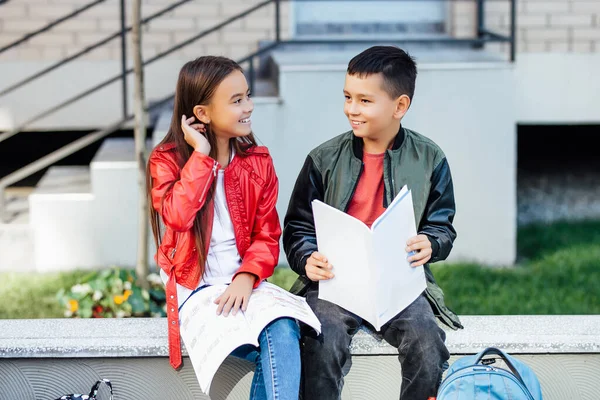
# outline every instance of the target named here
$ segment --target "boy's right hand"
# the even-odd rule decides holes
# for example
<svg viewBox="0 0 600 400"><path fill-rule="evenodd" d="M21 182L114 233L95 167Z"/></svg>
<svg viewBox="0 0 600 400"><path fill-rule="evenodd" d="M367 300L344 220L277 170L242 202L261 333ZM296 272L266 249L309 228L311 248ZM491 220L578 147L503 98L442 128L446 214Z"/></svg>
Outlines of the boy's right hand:
<svg viewBox="0 0 600 400"><path fill-rule="evenodd" d="M205 124L199 123L193 124L195 117L186 118L186 116L182 114L181 123L181 128L184 134L184 138L187 143L197 151L201 152L202 154L209 155L211 147L206 137L202 134L206 132Z"/></svg>
<svg viewBox="0 0 600 400"><path fill-rule="evenodd" d="M326 280L330 279L334 277L334 275L331 271L332 269L332 265L328 263L327 258L323 255L317 252L313 252L307 260L305 267L306 275L309 279L313 281Z"/></svg>

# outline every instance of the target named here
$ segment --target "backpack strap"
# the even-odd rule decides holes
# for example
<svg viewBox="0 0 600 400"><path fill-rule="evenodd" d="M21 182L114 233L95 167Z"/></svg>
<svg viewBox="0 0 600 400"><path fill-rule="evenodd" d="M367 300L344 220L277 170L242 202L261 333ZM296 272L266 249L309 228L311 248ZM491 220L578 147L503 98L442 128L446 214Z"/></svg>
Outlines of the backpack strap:
<svg viewBox="0 0 600 400"><path fill-rule="evenodd" d="M110 391L110 400L113 400L113 391L111 382L107 379L101 379L103 380L98 380L93 386L89 394L90 399L96 399L100 385L103 383L107 385Z"/></svg>
<svg viewBox="0 0 600 400"><path fill-rule="evenodd" d="M505 362L507 366L510 370L524 387L530 392L526 384L518 371L510 360L506 353L498 349L493 347L489 347L484 350L477 355L476 359L475 364L479 364L483 358L487 355L496 355L500 357Z"/></svg>

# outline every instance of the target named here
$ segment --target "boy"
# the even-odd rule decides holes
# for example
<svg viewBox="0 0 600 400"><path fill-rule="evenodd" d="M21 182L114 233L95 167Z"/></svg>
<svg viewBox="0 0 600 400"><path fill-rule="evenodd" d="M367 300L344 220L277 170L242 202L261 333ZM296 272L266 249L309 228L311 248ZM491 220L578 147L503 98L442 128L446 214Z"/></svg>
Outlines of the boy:
<svg viewBox="0 0 600 400"><path fill-rule="evenodd" d="M456 233L452 225L455 209L452 179L444 153L429 139L400 125L412 101L417 73L415 61L403 50L389 46L375 46L366 50L352 59L348 66L344 89L345 102L344 109L352 130L323 143L309 154L296 182L284 223L283 243L291 268L300 275L291 291L307 296L307 301L322 323L322 334L317 338L305 336L303 352L304 400L340 399L343 382L343 366L350 357L349 346L353 336L363 322L361 318L332 303L318 299L318 281L334 278L335 267L328 263L326 255L318 253L311 204L312 200L318 199L359 219L369 226L384 211L405 183L411 189L419 234L405 244L399 243L398 257L408 257L407 253L415 251L408 259L413 267L424 265L427 278L427 290L408 307L380 329L384 339L398 349L402 372L401 400L424 400L435 397L449 354L444 342L446 333L436 325L435 315L453 329L462 328L457 316L444 306L442 290L437 286L427 263L445 259L450 252Z"/></svg>

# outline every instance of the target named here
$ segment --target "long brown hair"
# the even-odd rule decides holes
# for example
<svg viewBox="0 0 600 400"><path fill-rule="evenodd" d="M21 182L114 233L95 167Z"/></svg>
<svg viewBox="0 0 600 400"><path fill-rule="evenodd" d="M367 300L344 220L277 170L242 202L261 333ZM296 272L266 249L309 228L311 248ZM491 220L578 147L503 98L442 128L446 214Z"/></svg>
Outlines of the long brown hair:
<svg viewBox="0 0 600 400"><path fill-rule="evenodd" d="M180 169L185 165L194 150L185 140L181 125L181 115L192 116L195 105L208 105L218 86L228 75L237 70L243 72L241 67L234 61L225 57L203 56L187 63L181 68L176 87L174 106L170 127L165 137L158 146L174 142L177 162ZM208 207L211 203L215 188L215 181L210 190L205 204L196 215L193 225L193 232L195 239L198 257L198 263L202 275L205 271L206 251L206 245L210 240L206 235L205 227L208 221ZM160 229L160 215L153 207L151 198L152 180L148 164L147 169L146 180L150 219L155 244L158 249L162 236ZM230 146L234 149L236 156L246 156L248 149L256 145L256 141L253 134L244 137L230 139ZM210 124L205 124L206 130L205 134L211 146L210 157L217 159L217 148L215 135L211 130Z"/></svg>

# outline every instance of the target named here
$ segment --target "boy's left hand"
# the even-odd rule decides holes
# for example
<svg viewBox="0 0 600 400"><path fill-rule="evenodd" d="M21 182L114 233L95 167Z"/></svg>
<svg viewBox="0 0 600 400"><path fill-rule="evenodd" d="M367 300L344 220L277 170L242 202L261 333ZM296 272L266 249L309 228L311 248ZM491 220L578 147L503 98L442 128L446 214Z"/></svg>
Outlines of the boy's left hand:
<svg viewBox="0 0 600 400"><path fill-rule="evenodd" d="M421 266L428 262L431 259L432 251L431 243L426 235L421 234L411 238L407 242L406 251L407 253L414 252L414 254L407 259L412 267L416 267Z"/></svg>
<svg viewBox="0 0 600 400"><path fill-rule="evenodd" d="M217 315L221 315L222 312L226 318L231 310L232 315L236 315L241 306L242 311L246 311L256 278L256 276L249 273L242 272L236 275L233 281L223 293L213 303L218 304L217 311Z"/></svg>

